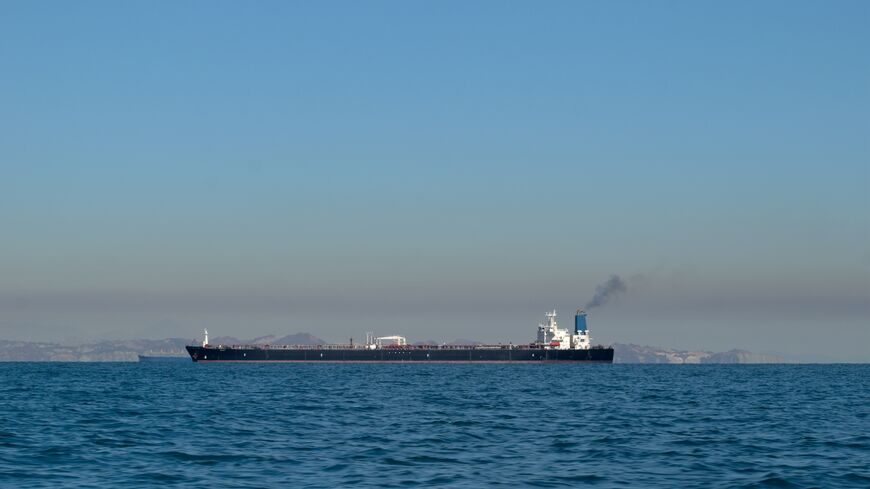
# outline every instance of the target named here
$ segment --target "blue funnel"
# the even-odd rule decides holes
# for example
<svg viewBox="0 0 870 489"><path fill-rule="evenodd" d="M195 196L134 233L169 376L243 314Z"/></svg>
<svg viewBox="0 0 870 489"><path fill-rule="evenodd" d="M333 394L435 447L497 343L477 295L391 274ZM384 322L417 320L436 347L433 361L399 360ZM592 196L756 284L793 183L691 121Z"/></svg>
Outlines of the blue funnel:
<svg viewBox="0 0 870 489"><path fill-rule="evenodd" d="M575 333L583 332L587 331L586 313L582 310L578 310L575 316Z"/></svg>

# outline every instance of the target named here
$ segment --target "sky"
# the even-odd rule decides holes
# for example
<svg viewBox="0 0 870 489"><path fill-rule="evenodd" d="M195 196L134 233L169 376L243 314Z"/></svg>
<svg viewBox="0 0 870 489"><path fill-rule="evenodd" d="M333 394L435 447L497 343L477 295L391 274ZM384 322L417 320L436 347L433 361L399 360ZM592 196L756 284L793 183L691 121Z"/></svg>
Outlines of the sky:
<svg viewBox="0 0 870 489"><path fill-rule="evenodd" d="M870 2L694 2L432 2L0 1L0 339L69 342L129 338L198 337L202 330L245 338L306 331L332 342L364 337L366 330L424 340L530 341L546 310L556 308L564 325L614 273L627 282L628 292L589 312L593 340L718 351L739 348L808 360L870 362L870 29Z"/></svg>

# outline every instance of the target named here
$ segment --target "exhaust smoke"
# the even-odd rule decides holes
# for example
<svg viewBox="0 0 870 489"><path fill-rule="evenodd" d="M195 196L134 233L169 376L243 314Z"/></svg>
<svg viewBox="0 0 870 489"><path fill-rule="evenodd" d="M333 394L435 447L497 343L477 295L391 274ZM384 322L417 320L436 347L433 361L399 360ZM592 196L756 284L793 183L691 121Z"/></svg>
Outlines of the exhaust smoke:
<svg viewBox="0 0 870 489"><path fill-rule="evenodd" d="M585 309L588 310L605 305L607 303L612 299L626 292L627 292L627 286L624 280L617 275L614 274L605 282L596 286L595 292L593 298L586 304Z"/></svg>

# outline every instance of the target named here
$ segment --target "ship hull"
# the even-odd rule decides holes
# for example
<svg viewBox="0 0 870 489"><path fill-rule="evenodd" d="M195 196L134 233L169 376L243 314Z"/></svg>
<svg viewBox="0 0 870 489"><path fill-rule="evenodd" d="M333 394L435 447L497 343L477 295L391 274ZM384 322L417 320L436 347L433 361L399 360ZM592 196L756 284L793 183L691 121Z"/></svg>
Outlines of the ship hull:
<svg viewBox="0 0 870 489"><path fill-rule="evenodd" d="M423 347L370 349L354 348L282 348L278 347L262 348L234 348L187 346L187 350L194 362L202 363L221 362L286 362L309 363L599 363L610 364L613 360L613 348L593 348L586 350L566 350L531 348L440 348L432 349Z"/></svg>

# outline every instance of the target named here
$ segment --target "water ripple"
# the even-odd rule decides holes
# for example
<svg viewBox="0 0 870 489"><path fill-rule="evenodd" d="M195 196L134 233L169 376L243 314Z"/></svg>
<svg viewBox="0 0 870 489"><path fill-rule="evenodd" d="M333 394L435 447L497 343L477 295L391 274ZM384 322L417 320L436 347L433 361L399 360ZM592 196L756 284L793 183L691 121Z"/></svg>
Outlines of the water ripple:
<svg viewBox="0 0 870 489"><path fill-rule="evenodd" d="M218 486L223 487L578 487L784 487L870 487L870 365L793 366L330 365L54 364L0 363L0 487Z"/></svg>

